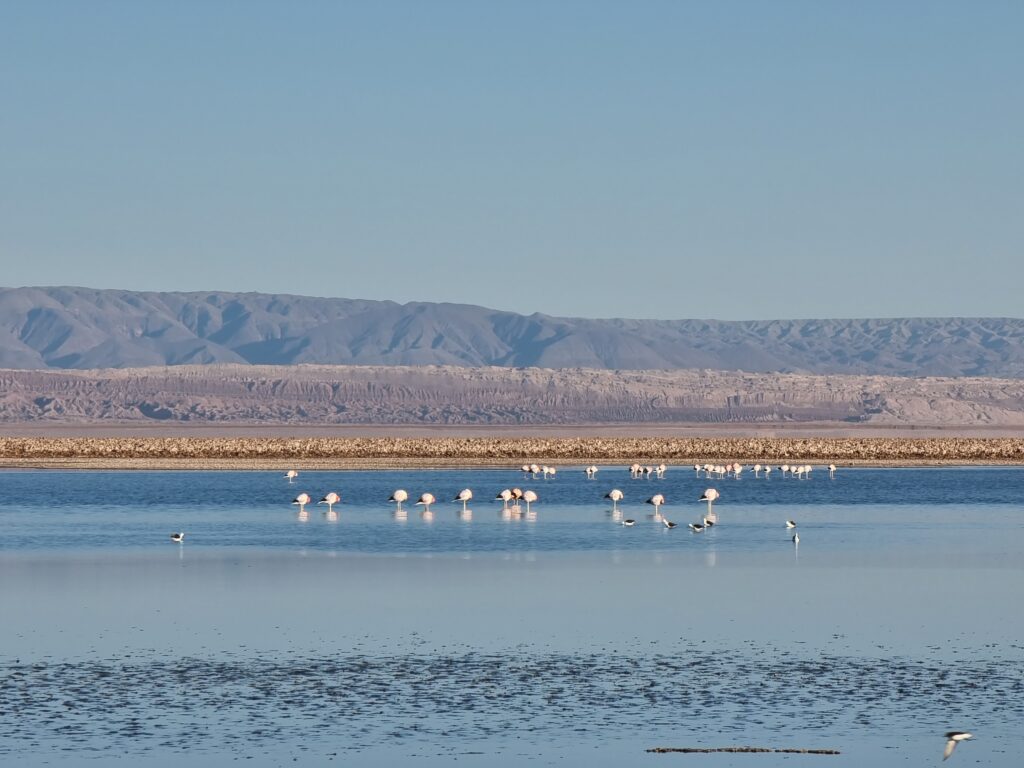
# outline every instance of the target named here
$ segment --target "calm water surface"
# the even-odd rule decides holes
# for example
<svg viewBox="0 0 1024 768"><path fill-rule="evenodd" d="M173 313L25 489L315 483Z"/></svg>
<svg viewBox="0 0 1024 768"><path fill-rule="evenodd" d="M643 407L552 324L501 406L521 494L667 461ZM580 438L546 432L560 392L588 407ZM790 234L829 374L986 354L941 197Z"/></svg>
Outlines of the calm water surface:
<svg viewBox="0 0 1024 768"><path fill-rule="evenodd" d="M672 467L664 479L631 479L623 468L608 467L588 481L579 468L563 467L554 480L528 479L515 470L303 472L292 486L277 472L1 472L0 482L0 761L21 765L221 765L237 759L251 765L651 765L920 765L940 762L944 730L969 729L979 738L958 748L953 760L999 766L1020 766L1024 744L1024 472L1015 468L841 470L833 481L819 467L810 479L698 479L691 468ZM643 750L657 746L738 746L839 748L839 757L764 755L651 755ZM537 490L536 519L509 519L493 496L511 485ZM399 519L385 499L398 488L438 496L431 520L414 507ZM718 487L720 524L700 535L684 527L706 509L697 500L706 487ZM313 504L304 518L289 502L302 490L317 499L332 489L343 496L335 517ZM638 523L624 528L602 496L614 486L626 493L621 512ZM656 492L666 495L665 516L681 525L668 531L643 501ZM466 486L476 494L467 516L449 499ZM795 547L783 522L796 519L802 542ZM187 533L180 547L167 538L176 529Z"/></svg>

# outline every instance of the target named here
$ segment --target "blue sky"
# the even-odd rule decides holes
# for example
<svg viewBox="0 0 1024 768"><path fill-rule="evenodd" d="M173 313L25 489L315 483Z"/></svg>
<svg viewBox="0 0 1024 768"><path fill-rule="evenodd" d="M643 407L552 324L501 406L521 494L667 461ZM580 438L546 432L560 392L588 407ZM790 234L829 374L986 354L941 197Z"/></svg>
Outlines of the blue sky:
<svg viewBox="0 0 1024 768"><path fill-rule="evenodd" d="M937 315L1021 315L1020 285L1024 284L1024 45L1024 4L1017 2L362 2L0 2L0 285L66 284L153 290L234 290L469 303L555 315L741 319Z"/></svg>

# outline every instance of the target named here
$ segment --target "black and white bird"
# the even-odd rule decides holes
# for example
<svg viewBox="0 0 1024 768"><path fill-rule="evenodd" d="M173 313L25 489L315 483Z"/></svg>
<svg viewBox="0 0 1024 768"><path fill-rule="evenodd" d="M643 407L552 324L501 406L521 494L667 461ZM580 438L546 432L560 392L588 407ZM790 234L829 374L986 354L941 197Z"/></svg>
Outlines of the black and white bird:
<svg viewBox="0 0 1024 768"><path fill-rule="evenodd" d="M797 525L795 521L791 520L787 520L786 523L786 528L788 529L792 529L797 527Z"/></svg>
<svg viewBox="0 0 1024 768"><path fill-rule="evenodd" d="M677 524L667 519L663 519L663 523L667 529L672 529L678 526L677 525Z"/></svg>
<svg viewBox="0 0 1024 768"><path fill-rule="evenodd" d="M170 537L171 541L177 543L182 543L185 536L184 532L171 533Z"/></svg>
<svg viewBox="0 0 1024 768"><path fill-rule="evenodd" d="M635 525L635 520L633 519L624 519L621 524L624 526L630 527Z"/></svg>
<svg viewBox="0 0 1024 768"><path fill-rule="evenodd" d="M795 533L792 538L792 542L797 546L800 542L800 538L799 533Z"/></svg>
<svg viewBox="0 0 1024 768"><path fill-rule="evenodd" d="M693 532L698 533L703 532L706 526L700 523L689 523L689 527Z"/></svg>
<svg viewBox="0 0 1024 768"><path fill-rule="evenodd" d="M702 523L706 529L713 526L717 523L709 517L702 517Z"/></svg>
<svg viewBox="0 0 1024 768"><path fill-rule="evenodd" d="M958 743L973 738L972 734L968 732L951 731L944 734L947 740L944 751L943 758L944 761L952 755L955 748Z"/></svg>

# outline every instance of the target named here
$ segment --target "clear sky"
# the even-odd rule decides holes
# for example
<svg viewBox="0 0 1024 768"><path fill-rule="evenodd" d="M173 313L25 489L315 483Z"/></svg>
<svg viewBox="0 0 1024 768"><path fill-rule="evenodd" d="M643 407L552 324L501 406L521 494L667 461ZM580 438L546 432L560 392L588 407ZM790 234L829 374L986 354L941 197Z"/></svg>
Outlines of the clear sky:
<svg viewBox="0 0 1024 768"><path fill-rule="evenodd" d="M741 319L937 315L1024 315L1024 2L636 2L562 1L138 2L0 0L0 285L78 285L154 290L230 290L467 303L555 315Z"/></svg>

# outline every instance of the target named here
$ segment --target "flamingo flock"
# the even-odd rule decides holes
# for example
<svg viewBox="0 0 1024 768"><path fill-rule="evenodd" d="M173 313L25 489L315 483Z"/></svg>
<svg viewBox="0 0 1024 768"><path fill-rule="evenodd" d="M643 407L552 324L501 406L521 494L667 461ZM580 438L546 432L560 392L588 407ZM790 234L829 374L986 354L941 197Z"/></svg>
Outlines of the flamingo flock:
<svg viewBox="0 0 1024 768"><path fill-rule="evenodd" d="M494 498L502 503L501 514L503 519L513 519L524 515L519 502L525 503L525 517L535 521L537 513L534 507L539 501L539 493L530 489L524 490L517 488L503 488ZM695 463L693 467L696 477L723 479L730 477L739 480L746 468L740 462L730 462L725 464ZM707 503L707 509L699 521L687 524L692 532L701 533L718 524L719 518L713 504L721 498L721 493L714 487L706 489L697 501ZM632 479L663 479L668 469L665 463L647 465L636 462L627 468ZM667 504L665 494L655 493L644 502L654 507L654 513L648 517L670 530L677 527L676 523L668 519L661 510ZM637 521L632 518L623 519L620 504L626 496L621 489L613 488L602 498L612 501L612 518L626 527L633 527ZM557 469L551 466L531 463L522 465L521 472L533 479L551 480L557 476ZM809 480L814 467L809 464L783 464L778 467L781 476L801 480ZM472 511L468 506L475 496L471 488L464 488L455 495L452 501L461 505L460 519L467 521L472 520ZM423 492L413 506L421 507L423 521L432 522L434 515L433 507L438 501L431 492ZM396 489L387 500L395 505L395 519L406 520L407 513L403 506L411 497L405 489ZM338 521L338 514L334 507L341 503L342 497L336 490L325 494L317 503L327 505L326 517L330 521ZM299 508L298 519L304 521L310 519L306 507L312 503L312 498L308 492L300 492L290 503ZM773 469L769 463L756 463L751 468L754 478L768 479ZM793 531L792 542L798 546L800 539L795 520L785 520L786 528ZM582 469L588 479L595 479L600 468L594 464ZM299 470L290 469L283 476L291 485L299 476ZM171 533L172 542L183 543L185 531ZM837 466L830 463L827 467L829 479L836 479Z"/></svg>

